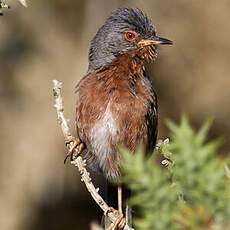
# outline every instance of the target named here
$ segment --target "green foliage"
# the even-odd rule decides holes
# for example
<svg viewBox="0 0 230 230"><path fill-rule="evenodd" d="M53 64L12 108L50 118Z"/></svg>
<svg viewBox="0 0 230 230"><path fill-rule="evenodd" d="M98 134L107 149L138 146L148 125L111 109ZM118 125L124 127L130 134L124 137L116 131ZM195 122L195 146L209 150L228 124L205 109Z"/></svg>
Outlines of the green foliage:
<svg viewBox="0 0 230 230"><path fill-rule="evenodd" d="M142 147L138 148L135 154L130 154L128 150L121 148L120 150L124 158L122 167L124 172L123 182L133 191L133 195L129 202L134 206L139 210L139 216L135 218L135 225L138 230L193 229L226 229L230 227L229 223L230 217L230 198L229 171L228 172L228 178L225 173L227 159L221 160L217 155L221 140L217 140L206 142L206 139L211 123L210 119L205 123L198 132L195 132L190 125L188 120L184 115L179 126L169 120L167 123L171 133L171 142L166 141L158 143L154 154L149 157L144 156ZM160 158L161 164L155 160Z"/></svg>

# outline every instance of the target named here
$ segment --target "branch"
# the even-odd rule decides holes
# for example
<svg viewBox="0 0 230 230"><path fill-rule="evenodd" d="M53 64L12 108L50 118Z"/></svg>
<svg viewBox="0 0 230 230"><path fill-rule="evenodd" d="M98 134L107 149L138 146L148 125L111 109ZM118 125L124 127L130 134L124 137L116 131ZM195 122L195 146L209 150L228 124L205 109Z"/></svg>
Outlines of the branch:
<svg viewBox="0 0 230 230"><path fill-rule="evenodd" d="M25 7L27 7L27 3L26 0L19 0L20 3Z"/></svg>
<svg viewBox="0 0 230 230"><path fill-rule="evenodd" d="M5 1L0 0L0 16L3 16L3 14L1 10L2 9L10 9L10 6L4 2ZM26 0L19 0L20 3L25 7L27 7L27 3Z"/></svg>
<svg viewBox="0 0 230 230"><path fill-rule="evenodd" d="M0 10L3 9L8 9L11 7L5 3L4 2L0 0ZM0 13L1 17L3 14L1 10Z"/></svg>
<svg viewBox="0 0 230 230"><path fill-rule="evenodd" d="M78 148L74 148L74 156L77 156L70 163L77 167L80 173L81 177L81 181L83 181L84 182L87 189L95 201L103 211L105 216L108 217L109 221L114 224L116 223L118 215L118 211L117 210L111 211L111 209L100 195L99 192L99 188L95 187L91 180L90 175L86 168L86 161L82 159L83 158L79 155L80 153ZM58 121L61 127L65 140L65 141L69 141L70 140L72 136L66 119L64 115L64 111L63 102L61 95L61 93L62 83L56 80L53 80L53 90L54 102L55 100L54 106L56 109ZM124 230L135 230L126 224L124 228ZM71 143L67 146L68 150L72 149L74 142L69 142Z"/></svg>
<svg viewBox="0 0 230 230"><path fill-rule="evenodd" d="M10 6L5 3L1 0L0 1L0 8L10 8ZM19 0L20 3L25 7L27 7L27 3L26 0Z"/></svg>

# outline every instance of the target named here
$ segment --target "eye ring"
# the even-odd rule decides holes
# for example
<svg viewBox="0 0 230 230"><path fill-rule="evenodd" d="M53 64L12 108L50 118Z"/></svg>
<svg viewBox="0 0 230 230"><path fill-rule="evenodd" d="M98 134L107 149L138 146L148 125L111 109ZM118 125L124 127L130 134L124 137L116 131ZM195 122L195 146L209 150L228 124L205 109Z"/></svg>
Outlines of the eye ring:
<svg viewBox="0 0 230 230"><path fill-rule="evenodd" d="M137 33L133 31L127 31L124 33L124 37L126 41L130 42L134 42L138 37Z"/></svg>

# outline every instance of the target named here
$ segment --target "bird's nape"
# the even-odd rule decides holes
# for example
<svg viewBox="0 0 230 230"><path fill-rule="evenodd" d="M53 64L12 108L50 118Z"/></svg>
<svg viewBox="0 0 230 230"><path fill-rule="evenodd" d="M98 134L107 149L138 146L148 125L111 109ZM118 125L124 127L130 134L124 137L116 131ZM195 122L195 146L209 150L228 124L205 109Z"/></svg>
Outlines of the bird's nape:
<svg viewBox="0 0 230 230"><path fill-rule="evenodd" d="M157 37L155 27L149 18L140 9L124 8L120 8L112 12L112 13L107 19L102 27L98 31L92 40L89 53L89 69L90 71L98 69L104 66L113 62L118 56L123 54L132 50L138 49L138 42L149 39L150 40L155 37Z"/></svg>

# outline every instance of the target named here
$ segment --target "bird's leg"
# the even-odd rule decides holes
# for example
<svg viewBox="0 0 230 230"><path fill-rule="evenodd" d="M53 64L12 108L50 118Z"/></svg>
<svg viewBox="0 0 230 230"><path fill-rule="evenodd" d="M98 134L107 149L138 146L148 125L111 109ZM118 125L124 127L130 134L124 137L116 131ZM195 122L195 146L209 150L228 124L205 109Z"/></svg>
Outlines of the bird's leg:
<svg viewBox="0 0 230 230"><path fill-rule="evenodd" d="M122 186L120 185L119 184L117 190L118 188L118 212L122 214Z"/></svg>
<svg viewBox="0 0 230 230"><path fill-rule="evenodd" d="M126 223L126 221L124 217L123 218L122 205L122 186L120 185L118 185L118 209L117 218L116 222L111 224L108 228L107 230L110 230L123 229Z"/></svg>
<svg viewBox="0 0 230 230"><path fill-rule="evenodd" d="M115 223L111 223L109 227L105 230L115 230L119 229L122 230L124 227L126 223L126 220L123 215L122 206L122 186L120 185L119 184L117 188L118 194L118 212L112 208L111 207L109 211L117 212L117 218Z"/></svg>
<svg viewBox="0 0 230 230"><path fill-rule="evenodd" d="M68 137L65 141L65 143L68 148L68 152L65 158L64 163L65 163L68 158L69 158L69 156L72 161L74 157L77 157L74 154L76 149L78 153L78 155L81 154L84 149L85 146L84 145L79 138L76 138L72 136L68 136Z"/></svg>

